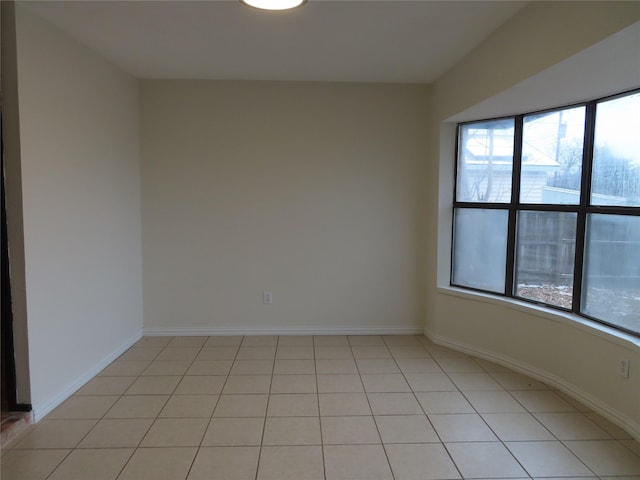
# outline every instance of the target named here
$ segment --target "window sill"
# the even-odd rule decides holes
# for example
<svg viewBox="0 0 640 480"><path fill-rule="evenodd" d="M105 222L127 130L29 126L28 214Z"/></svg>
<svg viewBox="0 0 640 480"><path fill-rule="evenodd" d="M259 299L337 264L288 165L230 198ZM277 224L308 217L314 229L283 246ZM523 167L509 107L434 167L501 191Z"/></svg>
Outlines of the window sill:
<svg viewBox="0 0 640 480"><path fill-rule="evenodd" d="M471 291L459 288L447 286L439 286L437 290L442 294L484 303L498 305L513 310L543 318L570 326L579 330L627 348L636 349L640 348L640 338L633 336L571 313L567 313L510 298L504 298L480 292Z"/></svg>

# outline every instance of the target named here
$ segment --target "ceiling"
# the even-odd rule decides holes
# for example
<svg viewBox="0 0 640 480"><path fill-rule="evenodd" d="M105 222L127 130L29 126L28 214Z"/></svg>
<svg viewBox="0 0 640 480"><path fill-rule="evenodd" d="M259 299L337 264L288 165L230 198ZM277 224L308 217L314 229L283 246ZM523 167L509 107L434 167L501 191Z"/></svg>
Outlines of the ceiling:
<svg viewBox="0 0 640 480"><path fill-rule="evenodd" d="M530 77L518 84L493 96L448 119L448 121L459 122L483 118L490 118L553 108L574 103L578 103L640 88L640 20L622 30L562 61Z"/></svg>
<svg viewBox="0 0 640 480"><path fill-rule="evenodd" d="M447 1L357 0L349 1L309 0L302 8L286 12L265 12L245 6L237 0L176 1L65 1L48 0L19 2L25 6L138 78L178 78L293 81L338 81L428 83L434 81L467 54L493 31L524 6L526 2L498 1Z"/></svg>

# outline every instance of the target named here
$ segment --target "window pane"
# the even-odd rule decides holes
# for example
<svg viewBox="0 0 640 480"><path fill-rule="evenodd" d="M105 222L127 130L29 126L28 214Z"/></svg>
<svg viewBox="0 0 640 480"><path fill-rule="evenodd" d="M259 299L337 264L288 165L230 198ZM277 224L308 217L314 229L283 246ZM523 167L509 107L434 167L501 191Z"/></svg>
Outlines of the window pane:
<svg viewBox="0 0 640 480"><path fill-rule="evenodd" d="M640 93L631 95L599 103L596 110L595 138L592 180L591 204L598 205L640 206L640 133Z"/></svg>
<svg viewBox="0 0 640 480"><path fill-rule="evenodd" d="M582 312L588 315L608 323L619 326L636 333L640 333L640 217L633 216L593 214L588 216L587 223L582 299Z"/></svg>
<svg viewBox="0 0 640 480"><path fill-rule="evenodd" d="M520 191L520 202L525 203L550 204L579 204L582 166L585 119L585 106L528 116L524 118Z"/></svg>
<svg viewBox="0 0 640 480"><path fill-rule="evenodd" d="M463 202L501 202L506 203L511 201L512 172L514 135L514 119L509 119L470 124L461 126L460 136L457 184L457 200Z"/></svg>
<svg viewBox="0 0 640 480"><path fill-rule="evenodd" d="M462 286L497 292L504 293L505 279L507 232L508 210L472 209L456 209L454 224L454 246L452 283Z"/></svg>
<svg viewBox="0 0 640 480"><path fill-rule="evenodd" d="M577 214L568 212L552 212L522 211L518 213L517 226L516 266L515 277L516 288L515 295L524 298L568 309L572 308L573 280Z"/></svg>

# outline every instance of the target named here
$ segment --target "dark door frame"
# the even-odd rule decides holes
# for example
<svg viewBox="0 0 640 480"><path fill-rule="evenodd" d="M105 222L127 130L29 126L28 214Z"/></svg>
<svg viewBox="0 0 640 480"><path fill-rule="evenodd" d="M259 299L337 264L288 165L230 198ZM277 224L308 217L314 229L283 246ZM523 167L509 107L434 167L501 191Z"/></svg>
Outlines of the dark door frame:
<svg viewBox="0 0 640 480"><path fill-rule="evenodd" d="M5 173L4 166L4 148L2 124L2 111L0 107L0 129L1 205L1 294L1 340L2 386L4 399L3 404L10 411L31 411L31 404L21 404L17 402L17 383L15 361L13 326L13 316L9 251L7 231L8 227L6 209Z"/></svg>

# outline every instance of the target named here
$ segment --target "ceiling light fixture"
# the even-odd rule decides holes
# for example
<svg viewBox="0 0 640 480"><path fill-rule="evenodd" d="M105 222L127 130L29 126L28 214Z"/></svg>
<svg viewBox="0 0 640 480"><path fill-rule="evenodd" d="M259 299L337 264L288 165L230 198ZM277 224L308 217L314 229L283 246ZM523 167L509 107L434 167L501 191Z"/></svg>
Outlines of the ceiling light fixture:
<svg viewBox="0 0 640 480"><path fill-rule="evenodd" d="M307 0L240 0L245 4L259 9L268 10L286 10L295 8L304 4Z"/></svg>

